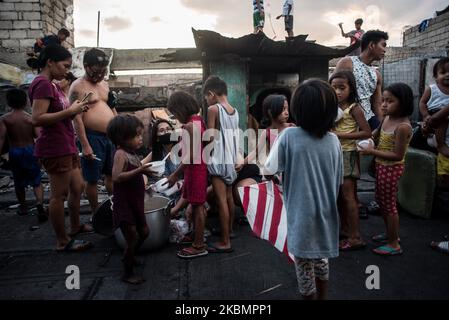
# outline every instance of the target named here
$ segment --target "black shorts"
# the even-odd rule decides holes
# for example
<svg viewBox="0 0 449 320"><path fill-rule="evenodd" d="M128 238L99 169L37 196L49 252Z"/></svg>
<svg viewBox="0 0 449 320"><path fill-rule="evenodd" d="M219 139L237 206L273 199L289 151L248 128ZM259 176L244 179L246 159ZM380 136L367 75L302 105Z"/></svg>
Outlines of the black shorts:
<svg viewBox="0 0 449 320"><path fill-rule="evenodd" d="M247 164L242 167L242 168L238 173L237 177L233 184L235 185L239 183L240 181L251 178L252 179L256 181L257 183L261 183L262 181L262 177L260 173L259 167L255 164Z"/></svg>
<svg viewBox="0 0 449 320"><path fill-rule="evenodd" d="M289 16L285 16L284 19L285 25L285 29L286 31L293 30L293 15L287 15Z"/></svg>

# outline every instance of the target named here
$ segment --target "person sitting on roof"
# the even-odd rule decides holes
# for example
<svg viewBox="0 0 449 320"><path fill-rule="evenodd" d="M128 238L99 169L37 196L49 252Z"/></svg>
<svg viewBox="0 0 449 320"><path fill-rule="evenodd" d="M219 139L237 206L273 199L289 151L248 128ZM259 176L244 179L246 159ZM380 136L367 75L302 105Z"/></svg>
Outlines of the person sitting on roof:
<svg viewBox="0 0 449 320"><path fill-rule="evenodd" d="M36 41L33 47L33 51L28 53L30 57L27 61L27 65L34 69L37 69L38 57L42 50L49 45L55 44L60 45L70 36L70 32L65 28L61 28L56 35L54 34L45 36L41 38L36 39Z"/></svg>
<svg viewBox="0 0 449 320"><path fill-rule="evenodd" d="M70 38L70 33L66 28L62 28L58 31L57 35L54 34L45 36L41 38L36 39L36 41L34 45L33 50L35 54L39 54L45 47L51 44L57 44L61 45L69 36Z"/></svg>

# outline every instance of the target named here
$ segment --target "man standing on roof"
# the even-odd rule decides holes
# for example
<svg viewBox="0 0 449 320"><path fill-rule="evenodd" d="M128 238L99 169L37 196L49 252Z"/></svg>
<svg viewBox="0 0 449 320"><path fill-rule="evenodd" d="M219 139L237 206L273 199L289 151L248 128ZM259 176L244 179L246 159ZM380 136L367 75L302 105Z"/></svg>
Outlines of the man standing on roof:
<svg viewBox="0 0 449 320"><path fill-rule="evenodd" d="M281 19L279 18L284 17L285 27L285 29L288 35L288 37L292 37L294 36L293 29L293 0L285 0L283 6L283 14L278 16L276 19Z"/></svg>
<svg viewBox="0 0 449 320"><path fill-rule="evenodd" d="M350 38L351 40L350 45L352 45L358 42L360 42L365 32L361 27L363 23L363 19L359 18L355 21L355 30L349 31L351 32L345 33L343 30L342 23L339 24L341 31L342 36L346 38ZM347 55L349 56L359 56L361 53L361 46L356 49Z"/></svg>
<svg viewBox="0 0 449 320"><path fill-rule="evenodd" d="M263 0L253 0L253 16L254 34L256 34L263 31L265 16Z"/></svg>

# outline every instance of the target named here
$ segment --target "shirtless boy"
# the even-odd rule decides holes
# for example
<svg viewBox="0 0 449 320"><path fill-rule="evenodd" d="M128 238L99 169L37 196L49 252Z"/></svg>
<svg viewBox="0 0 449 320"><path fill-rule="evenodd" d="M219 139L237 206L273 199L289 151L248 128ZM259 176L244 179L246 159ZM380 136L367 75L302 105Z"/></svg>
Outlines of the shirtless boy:
<svg viewBox="0 0 449 320"><path fill-rule="evenodd" d="M85 191L91 207L93 215L98 207L98 197L97 184L103 174L105 175L105 185L108 193L112 195L112 182L111 178L113 159L113 145L106 135L108 124L112 118L117 115L116 109L108 105L109 86L104 79L109 61L108 56L101 50L94 48L86 51L83 61L85 71L85 75L74 82L71 87L69 92L70 102L82 99L87 93L92 92L90 99L91 103L88 112L76 116L74 122L78 140L78 145L82 151L81 165L84 179L87 183Z"/></svg>
<svg viewBox="0 0 449 320"><path fill-rule="evenodd" d="M40 166L36 157L34 157L34 138L37 137L37 132L32 124L31 115L24 110L27 104L27 96L25 91L18 89L11 89L6 93L7 102L12 111L4 115L0 119L0 150L2 149L6 139L8 139L9 145L9 159L12 170L16 195L20 205L18 212L19 216L28 214L25 189L28 185L33 188L37 203L38 217L39 222L43 222L47 220L47 215L44 210L43 205L43 188L41 182L42 175Z"/></svg>

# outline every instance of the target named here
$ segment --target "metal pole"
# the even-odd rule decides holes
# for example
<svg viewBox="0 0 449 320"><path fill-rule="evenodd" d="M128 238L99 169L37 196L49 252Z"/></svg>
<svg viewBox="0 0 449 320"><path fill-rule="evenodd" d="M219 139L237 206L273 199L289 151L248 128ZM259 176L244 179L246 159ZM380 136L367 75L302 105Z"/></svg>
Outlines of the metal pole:
<svg viewBox="0 0 449 320"><path fill-rule="evenodd" d="M100 11L98 11L98 15L97 28L97 47L99 47L99 43L100 29Z"/></svg>

